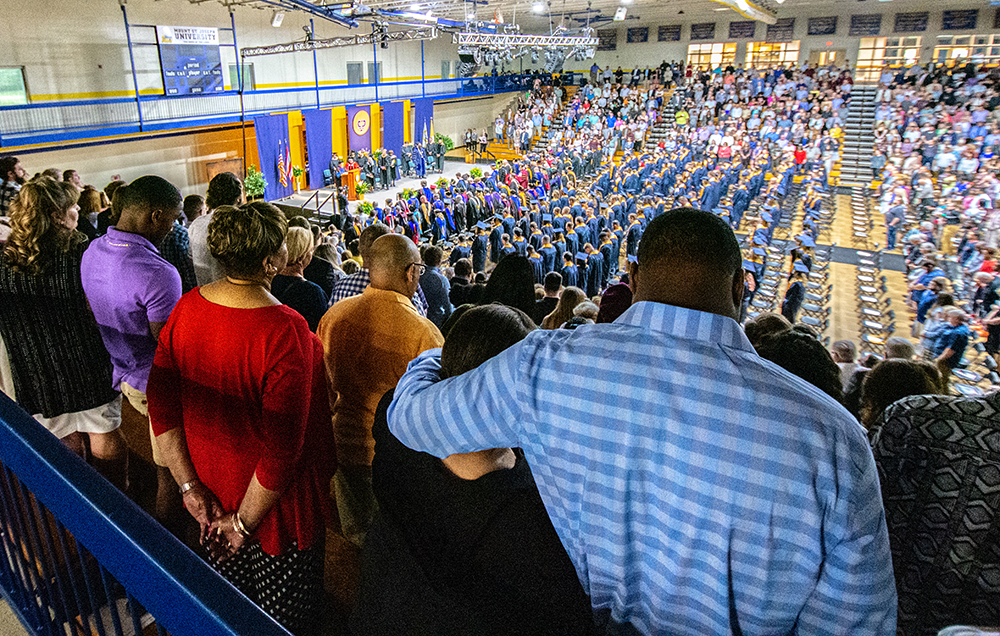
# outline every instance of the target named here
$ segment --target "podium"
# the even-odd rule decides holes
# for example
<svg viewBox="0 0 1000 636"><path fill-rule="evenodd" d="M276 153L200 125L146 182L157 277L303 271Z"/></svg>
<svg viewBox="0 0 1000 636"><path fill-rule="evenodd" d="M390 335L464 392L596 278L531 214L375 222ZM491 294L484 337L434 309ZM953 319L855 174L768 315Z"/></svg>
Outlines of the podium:
<svg viewBox="0 0 1000 636"><path fill-rule="evenodd" d="M350 201L354 201L358 199L355 188L356 183L358 183L360 174L360 168L357 169L349 170L345 173L348 199Z"/></svg>

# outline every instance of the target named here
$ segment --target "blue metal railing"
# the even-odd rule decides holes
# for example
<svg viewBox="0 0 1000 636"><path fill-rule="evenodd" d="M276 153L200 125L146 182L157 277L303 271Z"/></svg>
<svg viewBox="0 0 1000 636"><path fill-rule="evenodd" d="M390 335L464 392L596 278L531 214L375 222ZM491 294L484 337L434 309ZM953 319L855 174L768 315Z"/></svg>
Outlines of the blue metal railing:
<svg viewBox="0 0 1000 636"><path fill-rule="evenodd" d="M137 110L135 98L113 98L46 102L0 107L0 147L8 147L86 139L240 122L259 114L316 108L318 99L321 107L373 102L378 100L385 101L431 97L437 99L460 98L523 90L531 87L533 76L527 75L484 76L475 78L382 82L371 84L303 87L246 91L241 95L237 92L181 96L139 96Z"/></svg>
<svg viewBox="0 0 1000 636"><path fill-rule="evenodd" d="M153 623L159 636L211 635L289 636L287 632L234 588L204 562L10 400L0 392L0 592L30 633L49 636L120 636L147 633Z"/></svg>

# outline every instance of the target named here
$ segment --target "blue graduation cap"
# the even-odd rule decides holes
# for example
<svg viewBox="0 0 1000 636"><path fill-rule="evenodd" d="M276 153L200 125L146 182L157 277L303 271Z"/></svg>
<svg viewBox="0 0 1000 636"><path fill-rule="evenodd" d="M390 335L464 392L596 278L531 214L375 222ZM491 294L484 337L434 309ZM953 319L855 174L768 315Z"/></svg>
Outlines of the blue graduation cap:
<svg viewBox="0 0 1000 636"><path fill-rule="evenodd" d="M806 266L802 261L795 261L793 268L795 272L808 273L809 269Z"/></svg>
<svg viewBox="0 0 1000 636"><path fill-rule="evenodd" d="M746 270L755 271L757 264L750 260L744 258L742 267Z"/></svg>
<svg viewBox="0 0 1000 636"><path fill-rule="evenodd" d="M488 229L488 227L486 223L482 221L478 222L477 222L475 227L479 228L480 229Z"/></svg>
<svg viewBox="0 0 1000 636"><path fill-rule="evenodd" d="M496 214L492 217L495 219L501 221L503 221L504 217L503 216L499 214Z"/></svg>
<svg viewBox="0 0 1000 636"><path fill-rule="evenodd" d="M638 256L629 254L628 256L627 254L627 261L631 263L637 263L637 257Z"/></svg>
<svg viewBox="0 0 1000 636"><path fill-rule="evenodd" d="M551 214L544 214L543 216L542 214L542 219L543 223L548 222L552 222L553 218Z"/></svg>
<svg viewBox="0 0 1000 636"><path fill-rule="evenodd" d="M764 221L768 223L772 223L773 219L772 215L767 212L763 212L760 216Z"/></svg>
<svg viewBox="0 0 1000 636"><path fill-rule="evenodd" d="M767 245L767 241L765 237L759 234L755 234L753 238L753 245Z"/></svg>
<svg viewBox="0 0 1000 636"><path fill-rule="evenodd" d="M766 254L766 250L762 247L757 247L753 248L753 254L760 256L765 256Z"/></svg>
<svg viewBox="0 0 1000 636"><path fill-rule="evenodd" d="M587 260L588 256L585 252L577 252L575 256L576 260L580 260L584 261Z"/></svg>
<svg viewBox="0 0 1000 636"><path fill-rule="evenodd" d="M803 247L811 247L809 248L815 247L816 244L814 239L810 236L805 234L801 234L798 238L801 243Z"/></svg>

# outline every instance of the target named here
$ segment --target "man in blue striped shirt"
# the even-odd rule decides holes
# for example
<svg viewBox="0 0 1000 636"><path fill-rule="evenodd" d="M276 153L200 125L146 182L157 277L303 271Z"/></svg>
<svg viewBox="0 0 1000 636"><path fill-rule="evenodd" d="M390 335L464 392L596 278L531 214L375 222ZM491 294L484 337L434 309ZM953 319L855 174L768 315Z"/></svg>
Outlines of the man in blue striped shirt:
<svg viewBox="0 0 1000 636"><path fill-rule="evenodd" d="M597 622L621 634L895 634L896 596L886 525L875 464L863 430L847 411L820 390L757 356L736 321L744 286L740 249L730 227L711 213L680 208L650 222L629 271L634 305L612 324L582 326L575 330L538 331L472 372L439 382L439 351L428 351L413 361L398 386L389 413L390 430L405 444L440 457L494 447L522 446L553 524L591 598Z"/></svg>

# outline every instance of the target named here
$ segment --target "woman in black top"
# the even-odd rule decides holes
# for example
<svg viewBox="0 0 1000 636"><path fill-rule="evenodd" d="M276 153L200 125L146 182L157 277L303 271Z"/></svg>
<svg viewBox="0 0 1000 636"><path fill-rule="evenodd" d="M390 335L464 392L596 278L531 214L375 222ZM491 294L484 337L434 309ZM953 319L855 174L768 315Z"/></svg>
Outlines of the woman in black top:
<svg viewBox="0 0 1000 636"><path fill-rule="evenodd" d="M83 454L86 437L89 441L91 464L113 483L124 490L126 479L126 444L120 430L120 395L113 388L111 363L83 290L79 266L88 239L76 229L78 221L78 193L72 185L43 176L26 183L11 205L11 234L0 259L0 334L9 354L16 403L76 452Z"/></svg>
<svg viewBox="0 0 1000 636"><path fill-rule="evenodd" d="M315 333L319 322L326 310L328 301L325 293L318 285L305 279L304 271L312 259L313 249L313 236L311 232L301 227L290 227L286 236L286 241L288 252L288 260L286 266L274 278L271 285L271 293L283 304L295 310L305 318L311 330Z"/></svg>
<svg viewBox="0 0 1000 636"><path fill-rule="evenodd" d="M355 634L513 635L538 634L589 634L594 632L590 603L547 515L521 449L493 449L440 459L405 447L389 431L385 414L393 396L390 390L379 405L372 431L376 444L373 466L373 488L380 507L366 540L357 606L350 620ZM442 379L470 370L522 339L535 327L528 316L517 310L496 304L468 309L448 332L442 354Z"/></svg>

